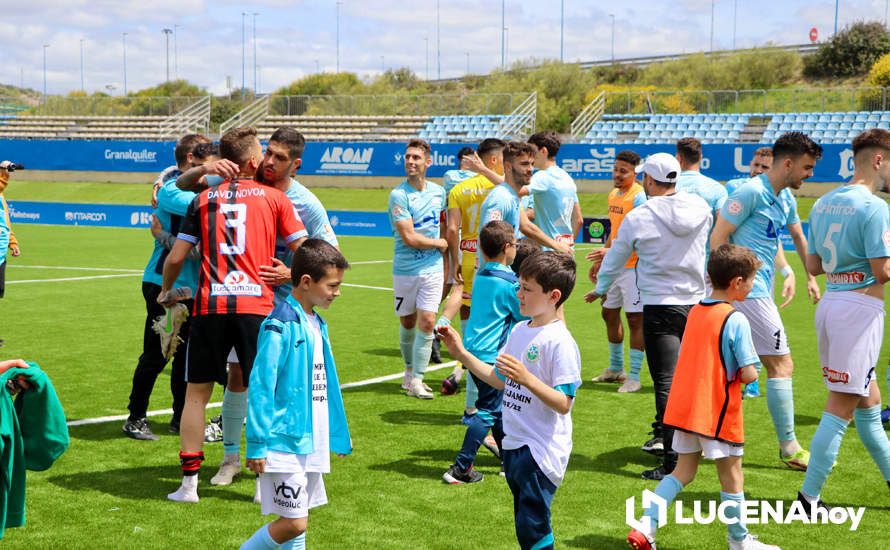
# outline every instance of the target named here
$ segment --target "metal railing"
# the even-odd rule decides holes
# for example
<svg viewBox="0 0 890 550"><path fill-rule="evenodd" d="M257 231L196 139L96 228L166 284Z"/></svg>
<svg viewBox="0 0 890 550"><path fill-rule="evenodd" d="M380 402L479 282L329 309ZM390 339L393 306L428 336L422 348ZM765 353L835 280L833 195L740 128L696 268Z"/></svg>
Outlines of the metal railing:
<svg viewBox="0 0 890 550"><path fill-rule="evenodd" d="M265 95L257 98L243 109L231 117L220 124L220 134L223 134L232 128L246 126L252 126L263 120L269 115L270 107L270 95Z"/></svg>
<svg viewBox="0 0 890 550"><path fill-rule="evenodd" d="M205 134L209 133L209 124L211 108L211 96L205 96L189 106L159 123L158 139L170 138L177 139L182 135L190 133L198 133Z"/></svg>
<svg viewBox="0 0 890 550"><path fill-rule="evenodd" d="M615 59L605 59L592 61L580 62L579 66L584 69L614 65L630 65L642 67L651 64L682 59L694 55L704 54L713 57L721 58L733 55L755 52L759 53L781 51L795 52L802 56L815 53L821 44L800 44L798 45L767 46L751 49L740 49L720 50L712 52L694 52Z"/></svg>
<svg viewBox="0 0 890 550"><path fill-rule="evenodd" d="M489 114L508 114L527 98L528 92L518 93L421 94L417 95L400 94L380 95L324 95L274 96L270 97L270 115L289 116L330 116L334 115L347 116L397 116L460 115Z"/></svg>
<svg viewBox="0 0 890 550"><path fill-rule="evenodd" d="M595 122L601 118L605 111L605 92L600 92L581 112L572 122L570 131L573 138L579 138L584 136L588 132Z"/></svg>
<svg viewBox="0 0 890 550"><path fill-rule="evenodd" d="M524 139L535 131L537 107L537 92L532 92L521 104L508 115L502 119L498 131L500 139Z"/></svg>
<svg viewBox="0 0 890 550"><path fill-rule="evenodd" d="M705 113L759 113L782 112L880 111L888 110L888 88L876 87L860 87L856 88L791 88L760 90L692 90L605 92L604 114L638 114L657 113L680 114Z"/></svg>
<svg viewBox="0 0 890 550"><path fill-rule="evenodd" d="M156 116L170 117L207 96L191 97L158 97L136 96L116 97L108 96L71 97L63 96L48 96L44 103L36 99L6 98L0 97L0 104L24 107L16 113L20 116L36 115L47 116Z"/></svg>

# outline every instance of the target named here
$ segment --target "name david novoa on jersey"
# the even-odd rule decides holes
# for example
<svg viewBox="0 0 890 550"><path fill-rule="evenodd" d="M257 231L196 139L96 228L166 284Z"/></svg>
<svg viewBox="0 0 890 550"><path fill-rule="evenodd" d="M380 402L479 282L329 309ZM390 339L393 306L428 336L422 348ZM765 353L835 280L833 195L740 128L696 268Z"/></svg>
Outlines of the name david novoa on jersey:
<svg viewBox="0 0 890 550"><path fill-rule="evenodd" d="M252 282L245 273L236 270L228 273L222 283L211 283L211 296L262 296L262 286Z"/></svg>

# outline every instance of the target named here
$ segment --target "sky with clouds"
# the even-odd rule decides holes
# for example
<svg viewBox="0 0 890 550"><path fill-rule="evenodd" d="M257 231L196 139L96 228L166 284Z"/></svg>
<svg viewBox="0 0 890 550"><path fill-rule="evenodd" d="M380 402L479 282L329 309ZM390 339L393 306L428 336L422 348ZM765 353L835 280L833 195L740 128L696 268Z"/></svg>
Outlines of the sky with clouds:
<svg viewBox="0 0 890 550"><path fill-rule="evenodd" d="M122 92L124 80L124 40L126 44L126 81L129 92L164 82L167 61L164 27L176 31L169 39L171 78L178 76L216 93L226 93L228 78L235 89L242 83L242 21L245 28L244 82L247 88L254 88L253 24L255 19L257 86L260 92L268 92L318 70L333 72L337 66L337 12L339 3L340 70L371 76L386 68L408 67L422 77L456 77L466 73L468 60L471 73L484 73L501 65L501 0L416 0L406 3L389 0L270 0L250 2L195 0L114 1L110 0L0 0L0 63L3 68L0 82L42 90L44 52L48 93L64 93L81 88L81 44L84 52L84 81L87 92L112 88L115 95ZM564 59L568 61L609 59L611 55L612 20L609 14L615 14L615 58L709 50L712 0L608 0L506 0L507 62L531 58L560 58L560 5L564 4ZM821 39L831 36L835 19L834 0L715 0L714 4L714 49L746 46L807 43L810 28L817 27ZM888 0L839 0L838 28L859 20L885 21Z"/></svg>

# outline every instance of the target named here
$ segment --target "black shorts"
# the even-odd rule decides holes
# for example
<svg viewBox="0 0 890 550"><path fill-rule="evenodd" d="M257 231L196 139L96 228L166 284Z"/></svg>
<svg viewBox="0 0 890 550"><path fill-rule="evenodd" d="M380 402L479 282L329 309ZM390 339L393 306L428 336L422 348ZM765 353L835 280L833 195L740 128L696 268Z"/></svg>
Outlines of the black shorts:
<svg viewBox="0 0 890 550"><path fill-rule="evenodd" d="M192 317L188 346L186 364L186 381L190 383L208 383L217 382L223 385L227 384L227 360L230 350L234 347L240 362L244 387L248 385L250 374L256 353L259 329L265 317L261 315L247 314L211 314Z"/></svg>
<svg viewBox="0 0 890 550"><path fill-rule="evenodd" d="M5 293L5 281L6 259L0 265L0 298L4 297Z"/></svg>

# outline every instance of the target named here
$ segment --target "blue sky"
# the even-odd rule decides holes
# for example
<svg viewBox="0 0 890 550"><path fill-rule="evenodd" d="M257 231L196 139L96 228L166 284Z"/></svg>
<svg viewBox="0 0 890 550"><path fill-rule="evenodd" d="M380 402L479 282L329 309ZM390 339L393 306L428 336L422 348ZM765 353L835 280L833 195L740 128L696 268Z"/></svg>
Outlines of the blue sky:
<svg viewBox="0 0 890 550"><path fill-rule="evenodd" d="M256 60L259 92L268 92L319 69L332 72L336 69L336 1L274 0L251 2L192 0L113 1L109 0L0 0L0 59L3 69L0 82L43 89L43 44L46 48L47 84L49 94L81 89L80 48L84 44L84 78L87 91L123 88L123 33L127 33L127 87L131 92L165 80L165 27L176 30L176 40L170 39L170 72L217 93L225 93L228 76L236 89L242 81L242 13L246 13L245 85L253 88L252 24L256 15ZM486 72L501 65L501 0L439 1L439 38L436 32L436 0L415 0L407 3L384 0L342 0L340 7L340 69L368 77L388 68L408 66L422 77L427 73L426 46L428 38L430 76L457 77L467 71L467 52L472 73ZM565 0L564 56L567 61L607 59L611 56L611 12L615 17L615 54L617 58L708 50L710 46L711 0L637 1ZM743 47L773 43L792 44L808 42L809 28L817 27L821 39L831 37L836 3L831 0L717 0L714 5L714 49L732 48L735 16L735 45ZM560 0L506 0L507 62L529 58L560 58ZM840 0L839 27L864 19L884 21L887 0Z"/></svg>

